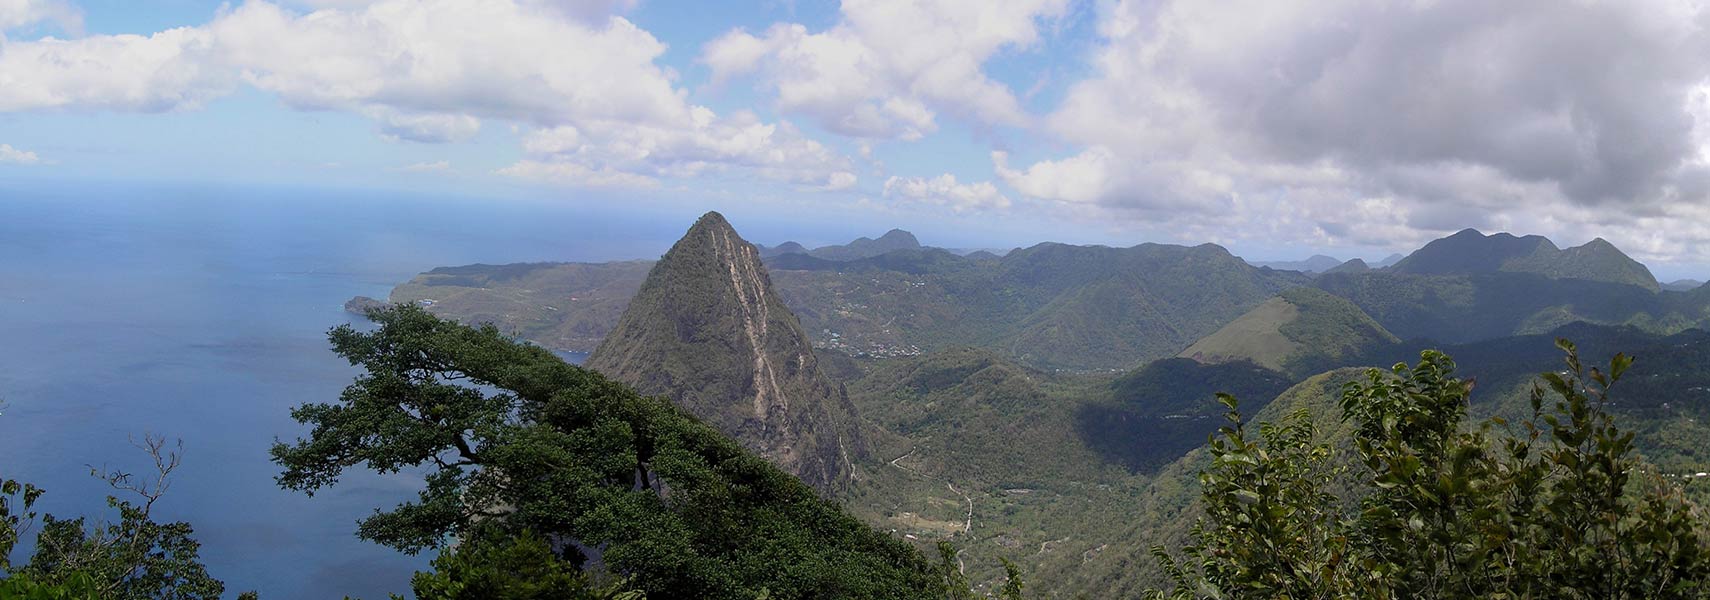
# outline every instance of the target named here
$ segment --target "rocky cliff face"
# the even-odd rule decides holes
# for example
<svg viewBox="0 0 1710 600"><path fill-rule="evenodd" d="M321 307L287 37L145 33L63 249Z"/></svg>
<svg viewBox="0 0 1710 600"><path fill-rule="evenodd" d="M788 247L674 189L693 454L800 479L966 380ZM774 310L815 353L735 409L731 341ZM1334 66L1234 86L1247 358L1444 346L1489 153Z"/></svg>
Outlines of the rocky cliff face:
<svg viewBox="0 0 1710 600"><path fill-rule="evenodd" d="M804 330L775 293L755 247L744 241L716 211L700 218L685 236L656 264L615 327L585 364L646 394L666 395L683 407L823 492L834 492L855 476L854 462L866 454L855 411L845 392L822 375Z"/></svg>

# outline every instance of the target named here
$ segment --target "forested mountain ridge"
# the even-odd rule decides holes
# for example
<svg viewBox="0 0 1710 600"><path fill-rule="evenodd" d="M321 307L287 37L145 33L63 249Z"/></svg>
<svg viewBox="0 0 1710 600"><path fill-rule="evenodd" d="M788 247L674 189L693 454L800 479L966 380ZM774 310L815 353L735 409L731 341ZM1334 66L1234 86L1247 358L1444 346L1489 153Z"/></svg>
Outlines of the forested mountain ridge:
<svg viewBox="0 0 1710 600"><path fill-rule="evenodd" d="M1312 281L1313 286L1354 303L1384 327L1402 339L1425 338L1454 343L1546 332L1575 321L1632 325L1661 335L1710 325L1710 294L1703 290L1688 292L1655 292L1637 285L1576 278L1554 278L1537 273L1503 272L1423 275L1381 270L1354 273L1325 273Z"/></svg>
<svg viewBox="0 0 1710 600"><path fill-rule="evenodd" d="M900 356L962 345L979 345L1034 366L1071 369L1120 369L1172 355L1281 290L1308 282L1305 274L1254 268L1214 244L1191 247L1156 244L1119 248L1046 243L998 256L961 256L936 248L900 250L862 259L831 261L797 253L776 255L765 262L779 296L798 317L816 346L864 357ZM390 301L430 304L429 311L470 322L493 322L528 339L557 349L587 351L608 333L626 302L621 293L638 288L650 263L636 262L602 264L560 263L462 267L428 272L394 289Z"/></svg>
<svg viewBox="0 0 1710 600"><path fill-rule="evenodd" d="M1634 361L1604 409L1609 410L1623 431L1634 433L1632 443L1646 473L1656 473L1701 503L1710 498L1710 480L1696 477L1710 465L1710 452L1703 451L1710 439L1710 373L1710 334L1698 330L1662 337L1633 328L1578 323L1546 334L1510 337L1462 345L1444 346L1417 341L1404 343L1303 380L1274 398L1240 395L1242 410L1251 423L1279 423L1291 412L1306 410L1320 435L1315 440L1336 443L1345 451L1352 448L1353 423L1340 418L1337 403L1347 383L1366 379L1362 368L1418 361L1423 348L1438 348L1456 361L1458 376L1474 383L1470 406L1472 418L1500 417L1515 424L1529 416L1529 394L1534 384L1547 385L1538 375L1563 371L1562 355L1553 342L1557 336L1573 340L1589 364L1623 351ZM1211 466L1211 454L1202 446L1161 468L1138 500L1138 517L1127 523L1124 539L1147 540L1106 553L1067 573L1061 588L1072 592L1095 590L1110 597L1140 597L1143 590L1168 584L1168 576L1148 549L1154 544L1175 548L1185 546L1192 522L1203 514L1197 474ZM1218 388L1235 393L1246 374L1230 374ZM1330 486L1345 496L1359 493L1361 485L1348 480ZM1201 411L1219 408L1210 398L1203 398ZM1497 429L1492 434L1502 436L1522 431ZM1364 465L1344 464L1357 472ZM1150 435L1134 429L1129 435Z"/></svg>
<svg viewBox="0 0 1710 600"><path fill-rule="evenodd" d="M780 297L799 318L815 346L867 358L911 355L964 344L987 348L1032 366L1076 370L1125 369L1178 353L1284 289L1308 284L1352 301L1395 336L1461 342L1546 331L1575 320L1633 325L1664 334L1710 323L1710 293L1661 292L1646 268L1601 240L1562 250L1540 236L1485 235L1469 230L1432 242L1392 267L1359 269L1352 261L1317 275L1257 268L1211 244L1192 247L1152 244L1121 248L1044 243L998 256L983 252L963 257L942 249L918 246L848 260L829 260L799 251L764 258ZM603 264L555 263L446 267L427 272L394 289L390 301L431 303L431 311L469 322L493 322L528 339L562 350L589 351L607 334L652 263L635 261Z"/></svg>
<svg viewBox="0 0 1710 600"><path fill-rule="evenodd" d="M1317 275L1253 267L1219 247L1146 244L1125 248L1046 243L996 256L963 256L927 246L844 260L831 260L793 251L764 259L778 301L797 317L827 378L847 385L870 455L852 460L863 476L838 494L862 519L929 547L931 539L954 539L975 582L1001 581L1000 557L1017 561L1041 589L1057 596L1129 597L1161 580L1145 548L1186 530L1158 529L1157 515L1180 515L1197 487L1186 459L1219 424L1214 392L1239 392L1246 407L1270 416L1269 399L1306 380L1277 411L1335 395L1317 375L1328 369L1387 365L1435 346L1463 354L1486 392L1507 407L1521 383L1554 360L1546 332L1588 338L1586 348L1653 350L1693 339L1660 337L1710 318L1710 290L1658 293L1637 285L1506 269L1429 275L1355 267ZM454 315L471 298L526 315L554 278L577 276L598 266L558 264L476 268L427 274L394 292L393 300L434 301L428 309ZM1699 403L1660 383L1661 402L1630 413L1642 450L1673 470L1706 465L1692 444L1710 437L1687 421ZM1259 329L1286 343L1277 353L1227 329L1274 304L1293 311ZM1208 364L1172 356L1221 338L1225 353ZM1669 360L1658 381L1693 383L1690 364ZM637 314L670 314L647 299ZM1134 529L1088 526L1115 518ZM712 260L706 271L728 275L729 267ZM1533 240L1529 257L1548 247ZM1629 325L1609 328L1576 321Z"/></svg>
<svg viewBox="0 0 1710 600"><path fill-rule="evenodd" d="M775 247L755 246L763 258L771 258L791 254L805 255L824 260L845 261L869 258L900 250L919 250L924 248L912 233L899 229L892 229L876 239L865 237L861 237L843 245L832 245L809 249L797 242L785 242Z"/></svg>
<svg viewBox="0 0 1710 600"><path fill-rule="evenodd" d="M1534 273L1555 279L1580 279L1633 285L1655 292L1662 287L1645 266L1629 257L1607 241L1598 238L1579 246L1561 249L1548 239L1537 235L1518 237L1505 233L1485 235L1474 229L1466 229L1453 235L1432 241L1388 269L1395 272L1428 275L1460 275L1496 272Z"/></svg>
<svg viewBox="0 0 1710 600"><path fill-rule="evenodd" d="M815 354L797 319L776 295L756 249L741 238L722 216L713 211L700 218L653 268L611 332L588 359L585 365L646 394L663 395L792 474L828 494L848 484L855 475L855 462L867 455L855 412L845 393L820 372Z"/></svg>

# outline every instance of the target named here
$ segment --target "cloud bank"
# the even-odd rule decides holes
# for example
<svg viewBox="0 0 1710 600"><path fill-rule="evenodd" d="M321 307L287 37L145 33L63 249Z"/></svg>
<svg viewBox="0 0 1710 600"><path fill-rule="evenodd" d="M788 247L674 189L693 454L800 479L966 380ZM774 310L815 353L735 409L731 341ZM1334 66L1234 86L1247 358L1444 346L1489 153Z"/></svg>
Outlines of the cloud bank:
<svg viewBox="0 0 1710 600"><path fill-rule="evenodd" d="M1594 227L1628 229L1628 241L1646 247L1638 233L1663 219L1700 216L1710 184L1706 147L1710 43L1704 6L1697 2L1405 1L1253 1L1215 2L1122 0L1104 8L1091 77L1074 84L1045 121L1052 137L1085 148L1074 154L1013 167L1004 153L994 155L994 168L1007 184L1029 197L1071 204L1093 203L1112 212L1155 222L1189 220L1258 236L1281 235L1324 242L1404 246L1444 231L1469 226L1533 230L1548 226L1573 238ZM1670 227L1683 238L1710 240L1696 225Z"/></svg>
<svg viewBox="0 0 1710 600"><path fill-rule="evenodd" d="M736 171L766 179L825 185L849 179L847 160L784 123L764 123L747 111L725 117L689 102L673 71L656 63L666 45L624 18L607 14L633 2L383 0L372 2L346 2L304 13L266 1L251 1L222 12L204 26L179 28L148 35L98 35L79 38L0 42L0 111L178 111L195 109L244 85L266 91L295 109L347 111L374 119L378 134L399 141L438 143L465 141L479 133L483 120L502 120L533 130L529 137L573 134L575 144L529 145L530 157L499 173L592 185L653 185L658 178Z"/></svg>

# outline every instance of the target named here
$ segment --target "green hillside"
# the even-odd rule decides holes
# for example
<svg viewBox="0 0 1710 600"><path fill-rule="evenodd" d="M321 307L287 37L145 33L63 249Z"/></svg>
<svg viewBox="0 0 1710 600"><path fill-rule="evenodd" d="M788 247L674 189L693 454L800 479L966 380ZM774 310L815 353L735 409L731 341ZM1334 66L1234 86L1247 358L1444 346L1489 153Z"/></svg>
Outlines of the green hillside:
<svg viewBox="0 0 1710 600"><path fill-rule="evenodd" d="M1303 287L1286 290L1182 351L1181 356L1208 363L1247 362L1275 371L1292 373L1299 377L1341 364L1350 357L1366 355L1384 346L1396 343L1400 340L1349 301L1317 289Z"/></svg>
<svg viewBox="0 0 1710 600"><path fill-rule="evenodd" d="M868 375L848 385L851 397L867 420L876 459L863 467L864 476L846 495L848 507L869 522L924 545L940 537L957 542L973 581L990 583L1002 578L1001 557L1022 565L1031 589L1055 590L1082 557L1124 542L1107 523L1127 519L1146 480L1102 459L1076 432L1078 410L1098 393L1098 382L1031 370L986 350L962 347L925 355L877 361Z"/></svg>
<svg viewBox="0 0 1710 600"><path fill-rule="evenodd" d="M419 275L392 289L390 302L423 304L433 313L468 323L494 323L507 331L553 349L591 352L615 325L652 266L652 261L628 261L607 263L543 263L441 267Z"/></svg>
<svg viewBox="0 0 1710 600"><path fill-rule="evenodd" d="M1575 340L1587 361L1600 361L1620 350L1636 359L1617 391L1611 409L1622 429L1635 432L1634 444L1646 463L1679 485L1701 504L1710 499L1710 480L1691 477L1710 468L1710 381L1710 332L1692 331L1667 337L1650 334L1636 328L1575 324L1548 335L1517 336L1463 345L1441 346L1459 364L1457 375L1477 382L1470 411L1476 420L1499 415L1515 423L1528 414L1527 394L1538 373L1562 369L1561 354L1552 341L1556 335ZM1179 548L1199 510L1197 473L1210 463L1204 448L1192 450L1159 470L1139 500L1139 516L1121 535L1134 541L1117 552L1101 556L1069 574L1060 592L1096 592L1104 597L1137 597L1141 590L1163 584L1163 574L1147 549L1156 543ZM1352 425L1340 419L1336 403L1344 383L1363 377L1361 368L1347 367L1310 377L1267 402L1243 396L1242 408L1253 422L1275 422L1293 410L1308 409L1324 440L1347 439ZM1393 347L1365 359L1371 365L1418 361L1418 351L1430 344L1414 343Z"/></svg>
<svg viewBox="0 0 1710 600"><path fill-rule="evenodd" d="M1448 343L1463 343L1486 339L1546 332L1573 321L1632 325L1656 334L1669 334L1695 327L1710 327L1710 293L1653 292L1635 285L1577 279L1558 279L1531 273L1482 273L1455 275L1421 275L1379 270L1370 272L1325 274L1315 279L1311 285L1353 302L1385 328L1402 339L1429 338Z"/></svg>
<svg viewBox="0 0 1710 600"><path fill-rule="evenodd" d="M1196 475L1209 465L1209 455L1199 447L1172 461L1158 471L1147 488L1134 501L1137 517L1117 524L1120 530L1116 537L1127 541L1088 557L1082 564L1067 569L1056 597L1071 598L1079 594L1105 598L1140 598L1146 590L1162 587L1167 583L1164 573L1150 551L1152 545L1181 546L1200 511L1197 503L1201 488ZM1317 375L1288 388L1269 402L1254 402L1265 406L1252 412L1252 421L1277 421L1290 412L1304 408L1309 410L1326 436L1345 436L1352 428L1340 421L1335 402L1343 385L1362 376L1362 370L1349 368Z"/></svg>
<svg viewBox="0 0 1710 600"><path fill-rule="evenodd" d="M837 345L859 354L894 354L900 349L925 350L961 345L984 347L1034 366L1075 370L1123 368L1169 355L1248 310L1277 291L1307 282L1305 275L1256 269L1213 244L1191 247L1148 244L1127 248L1043 244L1015 251L995 261L975 261L945 253L928 255L895 253L873 259L799 269L783 263L774 271L781 293L821 344L837 333Z"/></svg>
<svg viewBox="0 0 1710 600"><path fill-rule="evenodd" d="M1207 364L1186 358L1171 358L1155 361L1121 376L1108 385L1108 396L1082 405L1076 415L1077 430L1087 445L1099 453L1103 459L1137 472L1150 472L1178 458L1186 452L1202 445L1221 423L1221 407L1212 400L1219 391L1251 399L1250 406L1257 409L1291 385L1294 381L1282 373L1243 361Z"/></svg>
<svg viewBox="0 0 1710 600"><path fill-rule="evenodd" d="M1390 268L1393 272L1428 275L1445 275L1501 272L1532 273L1555 279L1578 279L1633 285L1655 292L1662 287L1645 266L1629 257L1607 241L1599 238L1580 246L1562 249L1546 238L1534 235L1518 237L1503 232L1487 236L1473 229L1466 229L1451 236L1432 241Z"/></svg>
<svg viewBox="0 0 1710 600"><path fill-rule="evenodd" d="M1256 269L1214 244L1191 247L1149 244L1126 248L1043 244L996 258L969 258L930 248L900 250L839 262L796 253L773 256L765 262L778 295L798 318L815 346L865 358L904 356L940 348L969 345L986 348L1036 367L1075 370L1119 370L1173 354L1281 291L1308 282L1305 274ZM436 269L394 289L392 302L432 302L429 311L467 323L489 322L554 349L589 351L609 332L653 263L637 262L594 265L567 263L484 265Z"/></svg>

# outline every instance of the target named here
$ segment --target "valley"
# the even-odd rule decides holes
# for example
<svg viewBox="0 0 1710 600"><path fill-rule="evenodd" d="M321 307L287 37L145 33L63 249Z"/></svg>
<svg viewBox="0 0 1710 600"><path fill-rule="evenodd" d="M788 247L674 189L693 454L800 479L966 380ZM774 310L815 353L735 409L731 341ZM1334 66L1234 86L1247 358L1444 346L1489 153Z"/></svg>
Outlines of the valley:
<svg viewBox="0 0 1710 600"><path fill-rule="evenodd" d="M1616 410L1646 458L1661 473L1710 471L1710 428L1700 423L1710 416L1710 342L1710 292L1663 290L1644 267L1605 242L1561 250L1544 238L1462 231L1385 266L1345 265L1308 272L1254 266L1215 245L1110 247L1043 244L998 254L962 254L921 245L905 231L809 251L798 244L752 247L713 212L661 261L479 265L435 268L395 287L387 302L414 304L464 323L490 323L518 338L557 350L595 352L588 366L677 403L838 500L867 523L927 549L939 539L955 542L971 580L988 588L1002 581L1001 558L1021 565L1031 583L1059 598L1101 590L1126 598L1164 582L1149 547L1183 540L1195 511L1206 440L1223 421L1212 394L1229 391L1256 421L1307 408L1331 438L1349 435L1332 410L1341 385L1370 368L1415 360L1427 347L1448 351L1478 383L1473 415L1519 418L1534 376L1560 363L1553 337L1571 337L1593 358L1624 351L1640 358ZM1688 495L1703 499L1710 483L1687 482Z"/></svg>

